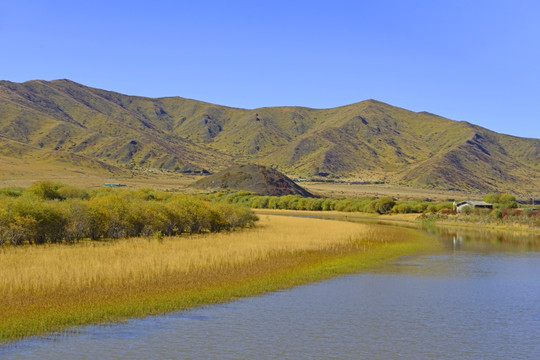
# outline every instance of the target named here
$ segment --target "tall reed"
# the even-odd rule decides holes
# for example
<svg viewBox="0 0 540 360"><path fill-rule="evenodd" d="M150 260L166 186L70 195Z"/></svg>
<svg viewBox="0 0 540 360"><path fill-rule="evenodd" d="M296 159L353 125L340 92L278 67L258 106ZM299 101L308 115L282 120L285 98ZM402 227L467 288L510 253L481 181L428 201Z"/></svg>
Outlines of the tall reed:
<svg viewBox="0 0 540 360"><path fill-rule="evenodd" d="M81 324L117 320L123 318L179 309L199 304L225 300L319 279L341 272L354 271L418 249L415 235L408 230L336 221L263 215L257 227L237 232L175 236L162 238L131 238L104 242L86 241L75 244L52 244L3 248L0 253L0 290L0 340L12 339Z"/></svg>

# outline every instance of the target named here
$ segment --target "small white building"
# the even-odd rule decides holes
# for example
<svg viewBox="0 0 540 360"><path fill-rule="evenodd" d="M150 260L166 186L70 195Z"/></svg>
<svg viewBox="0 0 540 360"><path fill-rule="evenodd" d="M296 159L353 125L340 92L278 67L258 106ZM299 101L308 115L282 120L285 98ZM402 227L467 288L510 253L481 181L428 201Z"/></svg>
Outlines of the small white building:
<svg viewBox="0 0 540 360"><path fill-rule="evenodd" d="M465 207L470 207L471 209L478 208L483 208L492 209L493 205L489 203L482 201L474 201L468 200L466 201L462 201L458 203L455 203L456 209L458 213L462 211Z"/></svg>

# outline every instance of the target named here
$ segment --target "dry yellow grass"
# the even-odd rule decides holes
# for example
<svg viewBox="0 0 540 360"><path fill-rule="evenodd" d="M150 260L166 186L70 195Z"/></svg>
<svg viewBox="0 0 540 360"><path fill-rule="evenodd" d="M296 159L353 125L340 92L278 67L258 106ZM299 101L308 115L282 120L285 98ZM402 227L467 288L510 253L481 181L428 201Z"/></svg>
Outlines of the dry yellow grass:
<svg viewBox="0 0 540 360"><path fill-rule="evenodd" d="M256 227L236 232L173 237L163 239L135 238L104 242L84 242L73 245L58 244L54 245L9 247L0 249L0 342L79 325L124 319L129 317L160 313L247 296L360 270L424 248L426 243L419 241L419 234L409 229L317 219L263 215Z"/></svg>
<svg viewBox="0 0 540 360"><path fill-rule="evenodd" d="M0 138L0 187L19 186L27 187L37 181L47 180L82 187L101 187L105 183L120 183L125 184L130 188L151 188L159 190L172 190L181 189L186 193L187 186L199 179L201 175L187 175L164 171L134 171L120 168L113 172L99 167L94 163L83 162L76 164L69 161L61 161L53 156L48 159L47 152L40 151L32 156L18 156L14 157L2 155L1 140Z"/></svg>
<svg viewBox="0 0 540 360"><path fill-rule="evenodd" d="M31 158L14 158L0 155L0 187L13 186L22 186L26 187L38 180L49 180L82 187L101 187L105 182L126 184L130 188L141 188L148 187L161 190L179 190L185 193L203 192L188 186L202 177L198 175L187 175L162 171L147 172L141 171L126 171L125 175L112 174L102 169L93 169L89 167L51 161L36 160ZM308 182L298 184L314 193L326 197L351 197L388 196L403 199L423 199L427 198L438 200L470 198L471 199L482 199L485 194L456 191L421 188L407 186L384 184L353 184Z"/></svg>
<svg viewBox="0 0 540 360"><path fill-rule="evenodd" d="M448 199L457 199L468 198L481 200L486 194L481 192L461 191L423 188L403 185L387 184L358 184L336 183L328 183L307 182L299 184L309 191L324 197L378 197L387 196L402 199L425 199L427 198L440 201L444 201ZM354 181L358 179L351 179Z"/></svg>
<svg viewBox="0 0 540 360"><path fill-rule="evenodd" d="M65 289L75 290L103 284L114 286L150 281L168 273L188 273L196 270L234 266L250 263L266 258L276 252L317 251L329 249L360 238L375 238L374 229L368 225L302 218L278 217L263 216L256 228L244 231L168 238L158 241L153 239L135 238L109 242L85 242L70 246L62 245L50 245L30 247L17 247L7 248L0 253L0 266L3 275L0 279L0 287L5 296L16 294Z"/></svg>

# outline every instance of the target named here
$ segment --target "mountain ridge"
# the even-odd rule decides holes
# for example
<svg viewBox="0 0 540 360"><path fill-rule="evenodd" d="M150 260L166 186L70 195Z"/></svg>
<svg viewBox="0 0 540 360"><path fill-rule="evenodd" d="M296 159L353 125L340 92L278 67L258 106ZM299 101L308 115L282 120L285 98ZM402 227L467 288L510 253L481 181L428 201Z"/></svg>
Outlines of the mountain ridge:
<svg viewBox="0 0 540 360"><path fill-rule="evenodd" d="M156 169L185 173L217 172L231 165L255 162L298 177L327 176L373 180L424 187L486 191L505 191L518 189L523 192L538 191L534 183L540 183L540 140L501 134L464 121L455 121L424 111L416 112L400 108L372 99L332 108L323 109L295 106L267 107L244 109L178 97L153 98L129 95L85 86L67 79L50 81L34 80L22 83L0 81L0 135L7 139L54 152L62 151L91 158L114 167L140 171Z"/></svg>

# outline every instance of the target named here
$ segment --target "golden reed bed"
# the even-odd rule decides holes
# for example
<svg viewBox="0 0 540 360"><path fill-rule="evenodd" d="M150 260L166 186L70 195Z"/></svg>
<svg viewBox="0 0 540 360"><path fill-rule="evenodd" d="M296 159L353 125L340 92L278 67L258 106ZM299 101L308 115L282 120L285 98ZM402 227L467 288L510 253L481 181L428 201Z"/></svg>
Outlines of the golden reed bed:
<svg viewBox="0 0 540 360"><path fill-rule="evenodd" d="M110 241L87 241L72 245L57 244L38 246L8 247L0 250L0 292L0 342L36 334L64 329L70 326L120 320L125 318L176 310L207 303L219 302L329 277L336 274L354 271L418 250L421 246L417 234L410 230L338 221L266 215L262 215L256 227L239 231L165 238L134 238Z"/></svg>

